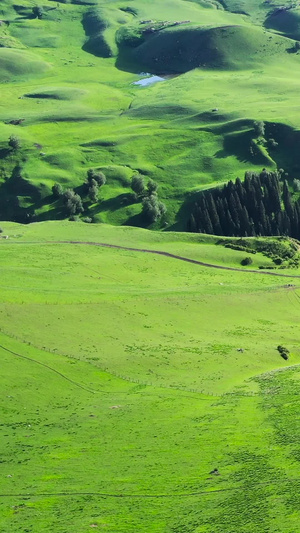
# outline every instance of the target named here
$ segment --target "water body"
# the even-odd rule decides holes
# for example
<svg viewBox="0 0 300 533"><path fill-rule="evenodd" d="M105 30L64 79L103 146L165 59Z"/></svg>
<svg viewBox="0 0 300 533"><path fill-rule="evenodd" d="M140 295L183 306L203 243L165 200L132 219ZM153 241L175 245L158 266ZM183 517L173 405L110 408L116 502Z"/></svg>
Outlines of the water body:
<svg viewBox="0 0 300 533"><path fill-rule="evenodd" d="M133 85L141 86L142 87L146 87L156 83L166 81L167 78L149 74L147 73L141 73L142 76L148 76L145 78L143 78L138 81L134 82L133 81Z"/></svg>

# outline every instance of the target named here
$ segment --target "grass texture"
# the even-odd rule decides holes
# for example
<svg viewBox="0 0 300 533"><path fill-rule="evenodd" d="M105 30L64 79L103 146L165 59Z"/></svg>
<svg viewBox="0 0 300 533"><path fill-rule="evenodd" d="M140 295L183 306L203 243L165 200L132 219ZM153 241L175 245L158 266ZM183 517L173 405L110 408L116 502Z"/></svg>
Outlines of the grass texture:
<svg viewBox="0 0 300 533"><path fill-rule="evenodd" d="M239 264L244 253L219 246L213 238L187 234L151 232L128 227L118 228L106 225L92 226L81 223L44 222L25 226L3 223L4 234L10 238L1 240L0 354L1 358L1 462L0 522L3 533L14 531L87 533L93 528L110 532L213 533L274 533L280 531L294 533L299 522L299 423L299 280L300 270L282 271L291 278L249 272ZM242 268L238 271L209 268L156 254L84 244L89 242L161 251L226 267ZM271 266L271 261L257 252L252 268ZM284 362L276 348L280 343L290 350L290 359Z"/></svg>

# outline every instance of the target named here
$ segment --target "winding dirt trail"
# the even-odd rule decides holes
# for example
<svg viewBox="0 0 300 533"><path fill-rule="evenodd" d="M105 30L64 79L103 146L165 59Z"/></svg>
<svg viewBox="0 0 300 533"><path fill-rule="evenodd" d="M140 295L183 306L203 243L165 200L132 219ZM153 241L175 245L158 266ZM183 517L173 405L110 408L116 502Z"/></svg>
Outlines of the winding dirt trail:
<svg viewBox="0 0 300 533"><path fill-rule="evenodd" d="M47 241L48 244L62 244L85 245L103 247L115 249L145 253L158 255L198 265L204 267L217 269L222 270L233 271L247 273L252 273L264 275L288 278L300 279L300 275L285 274L276 272L271 272L263 270L245 269L233 267L218 265L207 263L168 252L164 251L147 249L142 249L133 247L129 247L118 245L105 243L101 243L85 241Z"/></svg>

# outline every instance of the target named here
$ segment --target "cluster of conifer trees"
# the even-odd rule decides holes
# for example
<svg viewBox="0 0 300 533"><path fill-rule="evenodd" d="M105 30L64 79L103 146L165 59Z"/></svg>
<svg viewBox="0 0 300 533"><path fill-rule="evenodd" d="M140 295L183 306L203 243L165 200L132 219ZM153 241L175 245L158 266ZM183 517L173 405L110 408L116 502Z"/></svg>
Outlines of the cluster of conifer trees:
<svg viewBox="0 0 300 533"><path fill-rule="evenodd" d="M280 173L267 171L263 169L262 173L246 172L244 182L237 178L235 182L230 181L222 188L217 188L201 193L188 221L187 231L230 236L251 236L286 235L300 239L300 199L293 203L287 181L282 181Z"/></svg>

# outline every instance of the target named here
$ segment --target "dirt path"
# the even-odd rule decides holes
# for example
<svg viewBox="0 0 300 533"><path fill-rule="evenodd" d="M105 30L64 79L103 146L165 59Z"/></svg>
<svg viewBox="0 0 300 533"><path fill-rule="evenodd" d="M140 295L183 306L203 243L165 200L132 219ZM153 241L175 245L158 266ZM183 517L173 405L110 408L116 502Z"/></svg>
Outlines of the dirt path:
<svg viewBox="0 0 300 533"><path fill-rule="evenodd" d="M83 241L48 241L48 244L54 243L55 244L65 244L86 245L103 247L137 252L153 254L175 259L194 264L205 267L217 269L221 270L234 271L246 273L253 273L257 274L281 277L288 278L295 278L300 279L300 275L285 274L276 272L271 272L263 270L243 269L241 268L224 266L207 263L193 259L188 258L167 252L158 250L144 249L137 248L111 244Z"/></svg>

